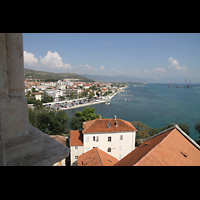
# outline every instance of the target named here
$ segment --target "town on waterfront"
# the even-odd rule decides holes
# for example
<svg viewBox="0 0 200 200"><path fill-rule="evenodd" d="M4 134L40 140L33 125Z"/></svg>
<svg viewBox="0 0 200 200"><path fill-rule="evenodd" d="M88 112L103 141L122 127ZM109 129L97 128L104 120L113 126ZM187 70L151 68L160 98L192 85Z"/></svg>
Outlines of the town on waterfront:
<svg viewBox="0 0 200 200"><path fill-rule="evenodd" d="M25 92L27 99L29 107L33 107L34 103L38 101L42 102L44 106L48 107L51 109L61 110L65 110L82 107L96 104L103 103L110 104L110 100L119 92L122 92L128 86L124 83L113 83L91 82L81 82L76 79L68 79L60 80L52 82L47 81L47 82L36 79L27 78L24 82L25 86Z"/></svg>
<svg viewBox="0 0 200 200"><path fill-rule="evenodd" d="M43 81L29 77L24 81L25 87L25 92L30 109L34 109L36 102L40 102L46 108L50 110L59 111L66 110L68 117L72 119L70 129L67 135L49 133L51 137L59 141L65 141L65 145L69 146L71 154L67 159L55 164L59 166L62 165L95 166L97 161L100 163L96 165L120 165L122 159L136 148L141 146L148 138L160 132L158 131L172 127L179 123L179 127L175 130L181 130L180 127L183 128L187 135L190 135L190 140L195 139L197 142L198 136L195 132L194 126L198 121L198 115L199 111L195 108L198 106L199 84L193 84L187 87L183 84L150 84L139 82L132 83L90 82L85 82L75 79L66 79L55 81ZM75 115L77 112L84 115L86 109L81 107L88 107L92 109L86 111L95 114L88 122L94 123L92 132L84 133L84 127L92 125L84 125L85 121ZM112 141L112 148L104 141L106 136L113 141L117 139L120 132L120 137L125 139L121 141L119 147ZM193 97L192 107L185 104L188 96ZM120 120L128 120L124 123L130 123L126 131L125 124L119 124ZM107 127L114 127L116 135L112 131L112 138ZM135 130L128 135L123 133L130 129ZM105 127L105 129L98 130L99 123L105 123L99 126ZM94 130L97 132L104 132L104 134L92 134ZM93 154L102 154L101 160ZM129 144L130 138L135 138L134 142ZM95 159L95 163L91 161L87 161L91 157ZM110 164L105 161L109 155ZM191 111L193 113L193 117L188 116ZM79 126L73 120L79 120ZM188 114L183 113L183 107ZM120 149L120 152L112 149ZM88 143L91 139L92 138L93 142ZM175 93L180 95L173 96ZM96 109L97 114L93 113ZM165 109L165 115L162 114ZM77 126L78 130L74 130ZM113 115L115 117L113 122ZM119 130L116 129L121 126Z"/></svg>
<svg viewBox="0 0 200 200"><path fill-rule="evenodd" d="M200 33L172 34L150 33L146 34L140 33L96 33L81 33L77 34L71 33L36 33L0 33L0 141L0 166L200 166L200 78L199 58L200 46Z"/></svg>

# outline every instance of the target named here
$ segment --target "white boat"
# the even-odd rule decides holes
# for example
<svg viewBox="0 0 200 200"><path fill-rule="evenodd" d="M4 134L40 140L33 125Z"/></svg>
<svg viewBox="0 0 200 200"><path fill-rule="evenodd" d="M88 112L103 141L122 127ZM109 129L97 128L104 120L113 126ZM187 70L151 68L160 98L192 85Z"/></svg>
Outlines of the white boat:
<svg viewBox="0 0 200 200"><path fill-rule="evenodd" d="M104 103L107 105L108 105L112 104L109 102Z"/></svg>

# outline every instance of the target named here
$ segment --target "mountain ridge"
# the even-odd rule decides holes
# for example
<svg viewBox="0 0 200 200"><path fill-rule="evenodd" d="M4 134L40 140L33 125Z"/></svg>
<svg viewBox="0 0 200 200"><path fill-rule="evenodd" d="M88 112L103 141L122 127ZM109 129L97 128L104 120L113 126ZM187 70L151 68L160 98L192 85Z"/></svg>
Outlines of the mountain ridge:
<svg viewBox="0 0 200 200"><path fill-rule="evenodd" d="M95 81L91 79L74 73L58 73L43 71L35 70L24 68L24 78L40 79L44 81L57 80L68 79L66 78L73 79L79 79L79 81L88 82L93 82Z"/></svg>

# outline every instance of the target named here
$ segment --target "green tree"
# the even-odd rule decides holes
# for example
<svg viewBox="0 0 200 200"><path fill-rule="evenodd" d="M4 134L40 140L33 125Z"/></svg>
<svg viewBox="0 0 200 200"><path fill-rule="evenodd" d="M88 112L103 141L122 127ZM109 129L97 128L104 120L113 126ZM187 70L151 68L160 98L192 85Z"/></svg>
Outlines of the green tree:
<svg viewBox="0 0 200 200"><path fill-rule="evenodd" d="M39 109L43 107L43 103L39 100L33 100L32 102L35 109Z"/></svg>
<svg viewBox="0 0 200 200"><path fill-rule="evenodd" d="M36 92L36 89L34 88L32 88L32 92Z"/></svg>
<svg viewBox="0 0 200 200"><path fill-rule="evenodd" d="M89 98L93 98L94 96L94 91L92 91L91 93L90 91Z"/></svg>
<svg viewBox="0 0 200 200"><path fill-rule="evenodd" d="M195 125L195 129L200 135L200 122L197 122Z"/></svg>
<svg viewBox="0 0 200 200"><path fill-rule="evenodd" d="M72 118L71 123L71 129L74 130L81 130L82 128L82 126L83 122L88 121L99 118L100 116L99 114L95 114L95 108L91 107L92 108L87 107L86 106L82 112L76 111L75 116Z"/></svg>
<svg viewBox="0 0 200 200"><path fill-rule="evenodd" d="M59 101L62 101L66 98L64 96L59 96Z"/></svg>
<svg viewBox="0 0 200 200"><path fill-rule="evenodd" d="M53 102L53 98L52 97L47 95L47 93L43 93L45 94L43 95L41 100L43 103L52 102Z"/></svg>
<svg viewBox="0 0 200 200"><path fill-rule="evenodd" d="M190 128L188 124L186 123L179 123L178 126L188 135L190 135L190 131L189 130Z"/></svg>
<svg viewBox="0 0 200 200"><path fill-rule="evenodd" d="M145 139L149 137L150 137L149 132L149 128L146 124L142 124L141 121L133 121L132 123L135 128L137 129L137 133L136 138L140 138Z"/></svg>
<svg viewBox="0 0 200 200"><path fill-rule="evenodd" d="M71 100L75 99L75 95L74 92L71 92L70 94L70 98Z"/></svg>
<svg viewBox="0 0 200 200"><path fill-rule="evenodd" d="M168 129L174 126L176 124L172 123L169 123L168 125L161 128L160 131L160 132L164 130Z"/></svg>
<svg viewBox="0 0 200 200"><path fill-rule="evenodd" d="M68 117L65 111L60 111L58 112L54 111L50 111L50 110L46 108L34 109L29 108L29 120L31 124L43 132L44 132L51 135L62 135L63 133L67 133L67 132L69 121Z"/></svg>
<svg viewBox="0 0 200 200"><path fill-rule="evenodd" d="M190 128L188 124L186 123L179 123L178 126L188 135L190 135L190 131L189 130ZM173 123L171 123L166 126L160 129L160 132L174 126L176 124Z"/></svg>

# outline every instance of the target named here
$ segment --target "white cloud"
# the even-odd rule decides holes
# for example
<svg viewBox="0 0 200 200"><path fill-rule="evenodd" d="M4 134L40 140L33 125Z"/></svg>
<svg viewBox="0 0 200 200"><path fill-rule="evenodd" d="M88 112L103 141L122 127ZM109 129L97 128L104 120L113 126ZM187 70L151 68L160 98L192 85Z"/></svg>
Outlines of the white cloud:
<svg viewBox="0 0 200 200"><path fill-rule="evenodd" d="M158 67L151 69L144 69L144 75L148 75L146 74L153 76L171 76L172 74L172 70L175 74L175 72L181 72L183 73L188 71L188 68L184 65L181 66L177 60L172 57L169 57L168 61L170 65L167 67Z"/></svg>
<svg viewBox="0 0 200 200"><path fill-rule="evenodd" d="M169 57L168 61L170 64L168 68L171 69L178 71L187 72L188 70L188 69L185 65L181 66L180 66L179 62L175 59L171 57Z"/></svg>
<svg viewBox="0 0 200 200"><path fill-rule="evenodd" d="M70 69L73 67L69 64L64 64L62 61L62 57L59 57L61 56L57 53L59 52L54 52L54 53L50 51L48 51L46 56L44 58L40 57L40 63L43 65L55 68L59 68Z"/></svg>
<svg viewBox="0 0 200 200"><path fill-rule="evenodd" d="M99 71L99 69L92 67L88 64L84 65L85 68L92 71Z"/></svg>
<svg viewBox="0 0 200 200"><path fill-rule="evenodd" d="M40 57L40 63L43 65L54 67L54 66L58 68L62 67L63 65L62 59L57 52L52 53L51 51L48 51L46 56L44 58Z"/></svg>
<svg viewBox="0 0 200 200"><path fill-rule="evenodd" d="M37 64L39 62L37 58L35 58L35 55L31 53L29 53L26 51L24 51L24 64L26 64L30 66L33 65Z"/></svg>
<svg viewBox="0 0 200 200"><path fill-rule="evenodd" d="M39 55L39 59L35 57L35 55L26 51L24 51L24 61L25 67L28 66L33 68L33 69L50 71L57 72L63 72L67 69L69 72L76 73L96 74L98 73L103 74L107 73L107 71L103 65L101 65L98 67L93 67L88 64L82 65L84 64L80 64L77 66L72 66L71 64L65 63L62 61L62 57L60 56L58 52L54 52L48 51L44 57L40 56Z"/></svg>
<svg viewBox="0 0 200 200"><path fill-rule="evenodd" d="M104 71L103 70L105 69L104 66L100 66L100 70Z"/></svg>
<svg viewBox="0 0 200 200"><path fill-rule="evenodd" d="M24 51L24 63L25 65L41 67L45 67L53 69L70 69L74 68L69 64L65 63L63 63L62 58L58 53L59 52L54 52L48 51L46 55L42 58L40 55L40 60L36 59L34 55L35 54L29 53L26 51Z"/></svg>
<svg viewBox="0 0 200 200"><path fill-rule="evenodd" d="M153 72L157 73L162 72L160 73L165 73L166 71L166 69L165 68L157 67L159 68L155 68L154 67Z"/></svg>

